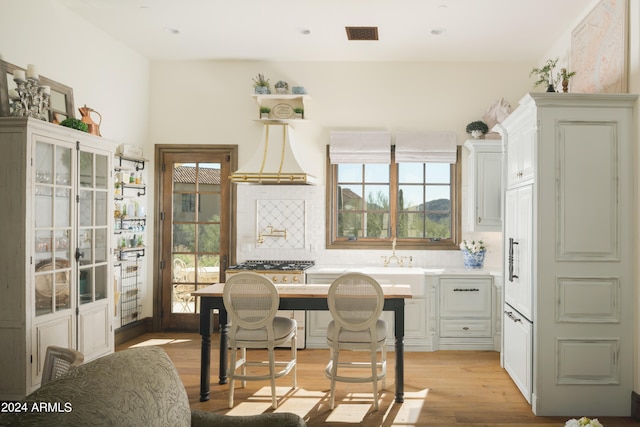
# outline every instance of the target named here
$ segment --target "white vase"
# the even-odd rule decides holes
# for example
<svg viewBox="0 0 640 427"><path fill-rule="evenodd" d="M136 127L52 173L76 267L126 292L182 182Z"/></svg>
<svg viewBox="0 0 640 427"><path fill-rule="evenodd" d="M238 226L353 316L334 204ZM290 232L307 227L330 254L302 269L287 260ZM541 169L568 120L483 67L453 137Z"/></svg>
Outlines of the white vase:
<svg viewBox="0 0 640 427"><path fill-rule="evenodd" d="M480 130L472 130L471 132L471 136L476 139L480 139L484 135L482 131Z"/></svg>

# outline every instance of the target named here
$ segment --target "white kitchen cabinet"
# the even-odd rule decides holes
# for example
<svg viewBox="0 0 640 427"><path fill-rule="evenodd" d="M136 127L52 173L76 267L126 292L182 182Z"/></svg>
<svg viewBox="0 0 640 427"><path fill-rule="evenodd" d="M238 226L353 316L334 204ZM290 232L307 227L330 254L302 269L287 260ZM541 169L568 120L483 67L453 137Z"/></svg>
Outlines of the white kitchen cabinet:
<svg viewBox="0 0 640 427"><path fill-rule="evenodd" d="M463 275L457 276L443 275L438 278L437 290L439 303L438 308L438 349L473 350L494 350L494 308L495 294L492 276L477 276Z"/></svg>
<svg viewBox="0 0 640 427"><path fill-rule="evenodd" d="M471 231L501 231L502 223L502 142L493 140L467 140L463 145L469 150L468 173L469 184L468 188L469 200L469 227Z"/></svg>
<svg viewBox="0 0 640 427"><path fill-rule="evenodd" d="M532 264L533 214L532 208L533 204L532 185L512 189L506 192L505 199L506 216L510 219L505 224L505 236L506 236L504 257L505 273L505 280L504 293L506 302L528 319L533 320L533 305L532 272L531 268Z"/></svg>
<svg viewBox="0 0 640 427"><path fill-rule="evenodd" d="M532 346L532 323L521 316L516 312L512 310L505 310L503 314L504 335L503 366L528 402L531 403L532 387L532 359L533 355Z"/></svg>
<svg viewBox="0 0 640 427"><path fill-rule="evenodd" d="M389 268L374 272L361 268L355 268L348 271L358 271L372 276L382 285L391 283L402 284L410 284L412 291L412 299L405 299L405 326L404 347L405 351L430 351L432 347L432 339L429 335L429 308L431 297L425 281L425 277L421 269L401 268L397 269ZM306 330L307 348L327 348L326 341L326 331L332 315L327 311L307 311L307 326ZM331 273L311 272L306 274L306 282L313 284L331 284L341 273ZM395 341L393 312L383 311L381 318L387 322L388 346L393 347ZM346 268L343 272L347 272Z"/></svg>
<svg viewBox="0 0 640 427"><path fill-rule="evenodd" d="M34 119L16 118L0 118L0 142L4 154L0 157L0 173L3 183L0 193L3 202L0 208L0 231L6 243L0 250L0 269L2 273L2 297L0 301L0 339L4 344L0 357L0 400L17 400L37 389L40 383L46 348L51 345L75 348L83 353L87 361L113 351L113 280L110 237L111 221L111 161L114 146L107 140L74 130Z"/></svg>
<svg viewBox="0 0 640 427"><path fill-rule="evenodd" d="M513 187L531 182L534 176L534 151L537 135L536 130L537 130L535 121L525 120L514 120L510 125L512 129L507 141L509 150L506 159L506 175L507 187ZM500 124L496 126L500 129L503 126ZM532 106L527 106L523 108L529 109Z"/></svg>
<svg viewBox="0 0 640 427"><path fill-rule="evenodd" d="M532 93L522 99L518 108L497 127L503 137L508 170L504 227L505 268L504 273L503 364L538 416L570 415L588 413L604 416L628 416L632 404L634 331L633 317L634 280L633 155L633 110L638 95L620 94L578 94Z"/></svg>

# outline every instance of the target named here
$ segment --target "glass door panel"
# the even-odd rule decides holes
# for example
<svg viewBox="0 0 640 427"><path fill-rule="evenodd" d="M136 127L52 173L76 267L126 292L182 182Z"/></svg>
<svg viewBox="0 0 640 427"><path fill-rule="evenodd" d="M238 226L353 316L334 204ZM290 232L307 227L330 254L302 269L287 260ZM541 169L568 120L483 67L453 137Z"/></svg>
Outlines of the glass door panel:
<svg viewBox="0 0 640 427"><path fill-rule="evenodd" d="M44 138L35 143L34 170L35 180L33 213L34 229L34 260L35 294L33 298L36 316L48 314L71 308L71 281L72 273L70 245L72 231L71 163L71 148L47 142Z"/></svg>
<svg viewBox="0 0 640 427"><path fill-rule="evenodd" d="M173 163L172 244L172 294L171 313L197 313L196 299L189 294L200 288L219 281L220 251L221 190L220 181L221 163L196 162L192 163Z"/></svg>
<svg viewBox="0 0 640 427"><path fill-rule="evenodd" d="M108 249L109 213L107 209L109 170L108 156L81 150L78 157L79 165L79 197L77 206L78 238L76 255L79 267L79 279L78 290L80 306L86 304L107 298L108 266L110 260Z"/></svg>

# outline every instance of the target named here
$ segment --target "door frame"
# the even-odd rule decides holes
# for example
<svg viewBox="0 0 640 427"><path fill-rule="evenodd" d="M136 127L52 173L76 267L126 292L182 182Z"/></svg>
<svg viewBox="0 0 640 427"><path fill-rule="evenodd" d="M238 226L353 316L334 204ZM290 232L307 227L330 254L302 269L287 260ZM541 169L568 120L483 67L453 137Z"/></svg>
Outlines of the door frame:
<svg viewBox="0 0 640 427"><path fill-rule="evenodd" d="M159 242L164 239L161 214L162 210L161 201L161 195L164 191L162 180L164 154L181 153L188 153L192 154L203 153L214 153L228 156L230 170L235 171L238 167L238 146L221 144L156 144L154 160L154 198L153 205L154 209L153 266L153 308L152 329L157 332L162 330L162 310L163 288L162 279L163 267L171 268L171 260L163 259L162 246ZM227 251L228 255L228 265L235 263L237 226L236 222L237 202L237 194L236 185L229 181L229 205L228 210L229 220L228 231L229 235ZM221 265L220 280L224 281L224 269Z"/></svg>

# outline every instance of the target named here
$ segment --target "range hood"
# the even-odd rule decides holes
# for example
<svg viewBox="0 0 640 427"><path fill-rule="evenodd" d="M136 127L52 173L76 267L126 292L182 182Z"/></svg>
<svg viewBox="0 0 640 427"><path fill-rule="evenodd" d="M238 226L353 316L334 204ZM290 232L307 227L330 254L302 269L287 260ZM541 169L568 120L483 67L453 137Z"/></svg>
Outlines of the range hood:
<svg viewBox="0 0 640 427"><path fill-rule="evenodd" d="M307 173L299 161L302 156L301 152L296 150L295 132L288 124L270 123L264 125L263 134L258 148L251 159L229 177L232 182L252 184L317 184L317 178Z"/></svg>

